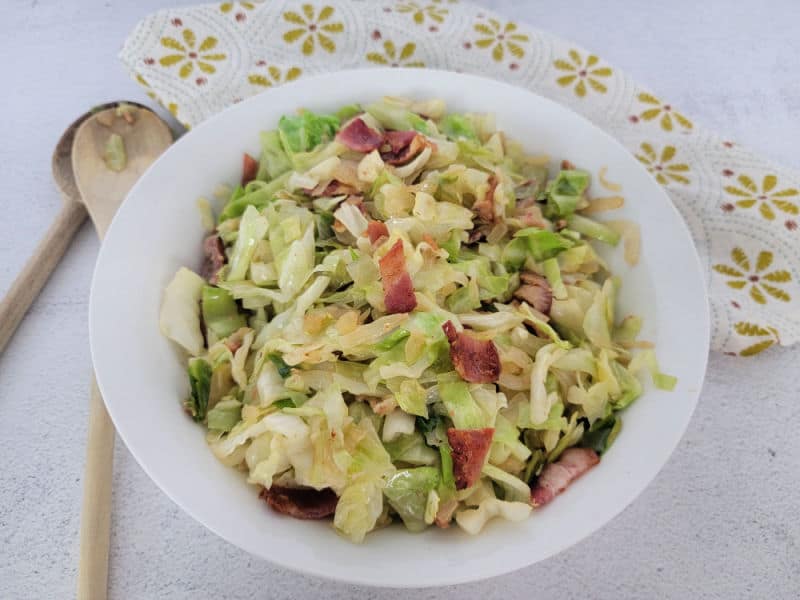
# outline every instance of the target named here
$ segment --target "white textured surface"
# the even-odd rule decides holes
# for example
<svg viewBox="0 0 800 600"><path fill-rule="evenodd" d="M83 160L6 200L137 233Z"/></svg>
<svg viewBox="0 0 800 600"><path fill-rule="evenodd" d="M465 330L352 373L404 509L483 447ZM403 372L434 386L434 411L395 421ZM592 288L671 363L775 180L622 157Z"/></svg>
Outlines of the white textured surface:
<svg viewBox="0 0 800 600"><path fill-rule="evenodd" d="M800 348L745 359L712 356L704 394L688 432L671 461L647 491L617 519L583 543L549 561L511 575L463 588L395 593L328 583L271 567L213 536L180 512L149 480L122 446L116 447L111 568L111 598L309 598L687 598L800 597L800 444L795 424L800 416L800 384L796 377ZM568 6L507 0L481 3L580 43L648 85L697 121L790 166L800 167L795 148L800 134L800 39L796 34L796 2L789 0L750 4L714 0L649 3L573 1ZM98 242L88 225L82 231L0 361L0 422L2 457L0 472L0 598L68 598L74 594L83 459L90 366L86 327L88 289ZM0 5L0 59L4 88L2 141L0 153L0 292L5 291L58 209L59 200L50 180L50 153L63 128L91 104L115 98L147 99L124 75L114 56L126 33L142 15L163 6L163 1L5 1Z"/></svg>

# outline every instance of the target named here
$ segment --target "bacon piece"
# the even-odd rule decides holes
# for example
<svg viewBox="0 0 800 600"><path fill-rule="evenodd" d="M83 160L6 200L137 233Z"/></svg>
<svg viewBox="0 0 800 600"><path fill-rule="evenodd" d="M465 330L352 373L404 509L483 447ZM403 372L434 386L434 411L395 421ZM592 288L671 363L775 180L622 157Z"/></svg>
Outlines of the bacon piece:
<svg viewBox="0 0 800 600"><path fill-rule="evenodd" d="M201 270L201 275L205 278L212 284L216 284L217 280L217 274L226 261L226 257L224 251L224 245L219 235L214 234L205 238L203 245L203 249L205 257Z"/></svg>
<svg viewBox="0 0 800 600"><path fill-rule="evenodd" d="M489 187L483 199L474 203L472 207L473 212L477 215L480 220L486 223L491 223L495 221L494 206L494 193L498 183L496 178L493 174L489 179Z"/></svg>
<svg viewBox="0 0 800 600"><path fill-rule="evenodd" d="M390 235L387 227L384 222L375 220L369 222L367 228L367 232L370 242L373 246L381 239Z"/></svg>
<svg viewBox="0 0 800 600"><path fill-rule="evenodd" d="M564 451L559 460L544 467L531 492L531 504L535 507L540 507L550 502L556 496L562 492L577 478L599 463L600 459L596 452L589 448L581 448L573 447Z"/></svg>
<svg viewBox="0 0 800 600"><path fill-rule="evenodd" d="M384 142L389 145L392 153L398 154L405 148L410 145L414 138L418 135L416 131L387 131L384 135Z"/></svg>
<svg viewBox="0 0 800 600"><path fill-rule="evenodd" d="M338 133L337 137L340 142L352 150L364 153L368 153L380 147L383 142L383 135L378 131L371 128L359 117L354 119L344 128Z"/></svg>
<svg viewBox="0 0 800 600"><path fill-rule="evenodd" d="M453 468L456 489L460 490L470 487L475 484L480 477L480 473L491 445L494 432L494 428L474 429L462 429L448 428L447 433L448 440L452 450Z"/></svg>
<svg viewBox="0 0 800 600"><path fill-rule="evenodd" d="M450 357L455 368L463 380L474 383L494 383L499 378L501 367L497 348L491 340L479 340L464 332L457 332L452 322L448 320L442 327L450 344Z"/></svg>
<svg viewBox="0 0 800 600"><path fill-rule="evenodd" d="M514 293L513 296L526 302L538 311L548 316L552 303L553 296L551 287L547 279L535 273L526 270L519 275L523 283Z"/></svg>
<svg viewBox="0 0 800 600"><path fill-rule="evenodd" d="M404 164L409 162L421 152L426 147L426 140L423 136L414 131L387 131L384 136L384 148L389 147L380 153L382 158L386 163L396 166Z"/></svg>
<svg viewBox="0 0 800 600"><path fill-rule="evenodd" d="M398 240L395 244L379 262L381 276L387 313L399 313L410 312L416 307L417 303L411 278L406 269L402 240Z"/></svg>
<svg viewBox="0 0 800 600"><path fill-rule="evenodd" d="M570 161L566 159L565 159L561 161L561 169L564 170L572 170L576 168L574 164Z"/></svg>
<svg viewBox="0 0 800 600"><path fill-rule="evenodd" d="M258 161L250 155L244 152L243 159L241 185L244 186L251 181L255 179L258 171L259 165Z"/></svg>
<svg viewBox="0 0 800 600"><path fill-rule="evenodd" d="M318 490L307 488L292 488L272 485L270 489L263 488L260 495L274 511L299 519L321 519L334 514L338 500L338 498L333 490L329 488Z"/></svg>

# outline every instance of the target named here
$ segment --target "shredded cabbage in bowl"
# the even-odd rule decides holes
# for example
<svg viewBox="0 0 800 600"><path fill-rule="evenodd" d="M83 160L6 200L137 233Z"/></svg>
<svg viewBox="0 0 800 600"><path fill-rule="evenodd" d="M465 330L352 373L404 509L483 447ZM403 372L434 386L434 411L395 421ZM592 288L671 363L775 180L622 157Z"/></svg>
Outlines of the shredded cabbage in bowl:
<svg viewBox="0 0 800 600"><path fill-rule="evenodd" d="M628 222L604 223L589 217L604 207L587 196L591 175L565 161L551 174L547 157L531 156L495 127L489 115L447 113L443 102L386 98L369 106L349 105L328 116L306 112L281 118L276 130L263 133L260 159L244 155L242 184L228 194L215 219L209 201L197 203L213 230L205 240L202 276L182 267L165 291L159 323L164 334L187 350L190 391L185 410L207 429L208 446L222 463L245 471L272 509L299 518L332 518L335 530L357 543L369 532L399 518L410 531L455 523L473 535L492 517L520 520L548 502L597 462L621 430L621 412L644 392L639 372L647 371L658 389L673 389L676 379L660 372L650 343L637 340L642 321L636 316L617 317L614 304L621 284L588 241L614 245L626 239L626 260L636 261L638 229Z"/></svg>

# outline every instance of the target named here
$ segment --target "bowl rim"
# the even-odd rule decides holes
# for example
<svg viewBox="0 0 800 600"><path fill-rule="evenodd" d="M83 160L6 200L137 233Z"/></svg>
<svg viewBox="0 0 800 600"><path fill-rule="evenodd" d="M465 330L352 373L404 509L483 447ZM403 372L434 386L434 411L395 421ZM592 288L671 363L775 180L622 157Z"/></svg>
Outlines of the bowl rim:
<svg viewBox="0 0 800 600"><path fill-rule="evenodd" d="M276 91L304 87L328 80L355 77L381 77L405 74L428 78L459 78L477 85L489 85L509 91L535 96L538 101L570 113L607 144L632 156L631 152L614 137L568 106L545 97L529 89L491 78L446 70L383 67L365 69L347 69L307 76L260 93L228 107L202 122L180 137L155 161L145 171L129 192L114 217L99 251L93 272L89 304L89 326L90 348L96 380L106 408L118 434L138 464L163 493L196 521L226 541L264 560L293 571L344 583L378 587L420 588L468 583L507 574L548 559L595 533L613 520L647 488L668 462L684 435L697 405L707 371L710 343L710 307L702 263L689 228L665 190L645 168L634 161L632 165L648 177L663 202L677 216L678 227L691 243L689 250L695 275L700 275L702 283L702 335L697 335L697 340L703 345L702 362L695 388L691 390L691 407L684 416L679 428L675 428L674 437L664 458L654 463L635 489L619 500L607 518L591 525L578 535L553 543L550 551L536 560L515 560L483 572L464 573L456 569L445 569L445 574L418 584L410 580L384 582L380 577L355 577L287 560L279 552L269 556L232 537L229 533L211 525L191 507L185 504L149 463L145 464L137 452L127 426L120 420L106 394L110 387L104 380L102 369L98 370L100 351L97 338L98 325L98 283L108 250L107 239L112 239L130 204L129 199L136 194L153 172L159 170L166 157L178 152L193 140L195 132L204 131L234 112L250 110L249 106L262 102ZM502 113L502 108L492 112Z"/></svg>

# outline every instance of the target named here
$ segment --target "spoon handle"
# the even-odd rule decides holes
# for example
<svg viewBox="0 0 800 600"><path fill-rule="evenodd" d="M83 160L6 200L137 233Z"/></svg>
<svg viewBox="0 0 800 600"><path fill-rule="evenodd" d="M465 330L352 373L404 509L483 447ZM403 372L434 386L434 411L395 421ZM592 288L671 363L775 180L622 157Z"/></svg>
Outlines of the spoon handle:
<svg viewBox="0 0 800 600"><path fill-rule="evenodd" d="M36 248L34 254L30 257L21 273L16 278L7 294L0 303L0 352L2 352L29 308L65 252L75 234L87 216L87 212L83 205L76 202L66 201L58 216Z"/></svg>
<svg viewBox="0 0 800 600"><path fill-rule="evenodd" d="M89 422L80 533L80 555L79 560L77 600L105 600L107 595L108 562L110 534L114 440L115 431L94 378L92 379Z"/></svg>

